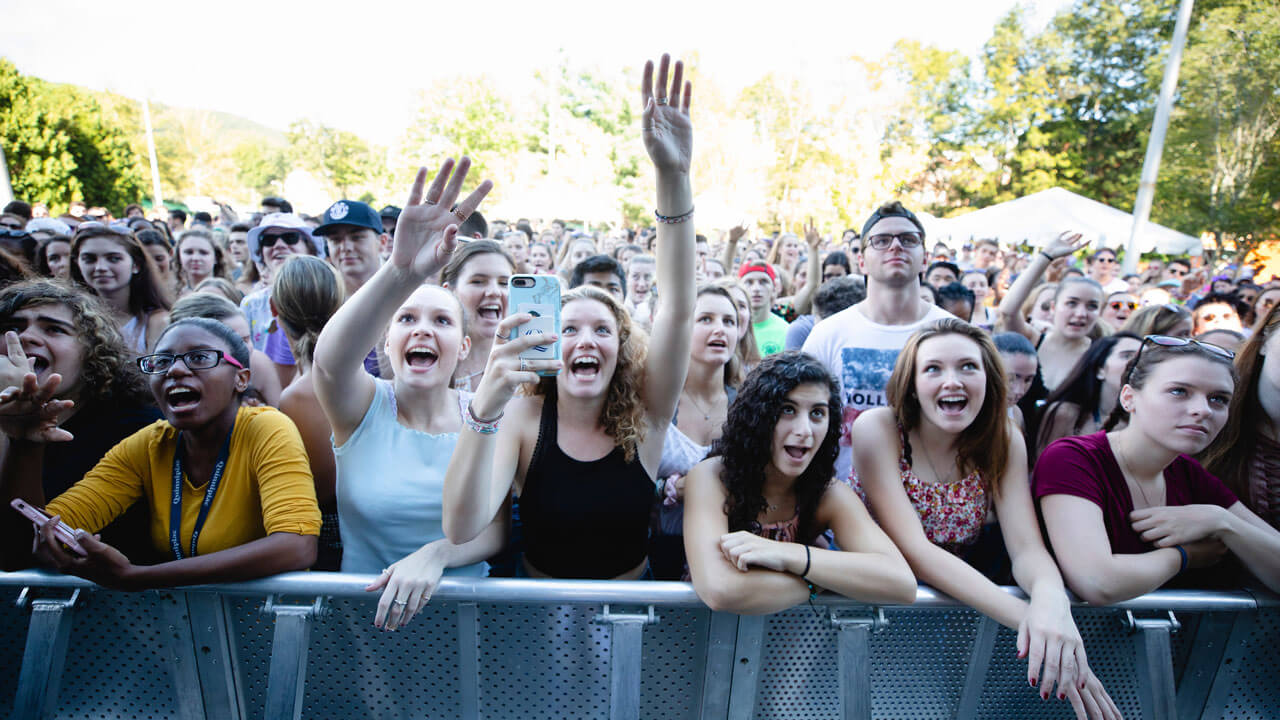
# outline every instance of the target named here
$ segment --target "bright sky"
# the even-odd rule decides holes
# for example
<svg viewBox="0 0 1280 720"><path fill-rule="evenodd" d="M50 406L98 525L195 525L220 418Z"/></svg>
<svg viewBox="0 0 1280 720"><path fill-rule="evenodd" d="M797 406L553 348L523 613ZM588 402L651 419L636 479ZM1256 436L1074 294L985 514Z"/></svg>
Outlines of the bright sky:
<svg viewBox="0 0 1280 720"><path fill-rule="evenodd" d="M353 131L377 143L391 143L407 126L419 90L449 76L485 74L501 79L530 77L534 68L553 66L561 49L571 62L610 70L637 66L667 50L677 56L697 50L700 71L728 90L744 86L771 70L796 74L819 73L835 60L855 54L873 59L904 37L976 54L998 20L1016 0L907 0L879 1L747 0L711 3L677 0L631 4L590 0L439 2L227 0L209 4L163 0L0 0L0 52L24 73L174 105L231 112L278 129L304 117ZM1069 0L1029 2L1038 28Z"/></svg>

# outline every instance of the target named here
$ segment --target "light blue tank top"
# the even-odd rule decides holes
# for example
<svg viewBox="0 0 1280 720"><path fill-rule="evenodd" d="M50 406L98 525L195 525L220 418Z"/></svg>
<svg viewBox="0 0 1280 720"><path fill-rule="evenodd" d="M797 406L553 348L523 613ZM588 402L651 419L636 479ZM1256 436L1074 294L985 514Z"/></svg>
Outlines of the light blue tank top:
<svg viewBox="0 0 1280 720"><path fill-rule="evenodd" d="M431 542L445 537L442 528L442 497L444 476L458 439L458 433L429 434L405 427L398 422L392 382L378 379L373 400L361 423L342 446L334 448L337 472L336 492L343 547L342 572L375 574ZM468 566L444 570L445 575L484 576L489 566L483 562ZM459 412L463 412L472 394L459 392Z"/></svg>

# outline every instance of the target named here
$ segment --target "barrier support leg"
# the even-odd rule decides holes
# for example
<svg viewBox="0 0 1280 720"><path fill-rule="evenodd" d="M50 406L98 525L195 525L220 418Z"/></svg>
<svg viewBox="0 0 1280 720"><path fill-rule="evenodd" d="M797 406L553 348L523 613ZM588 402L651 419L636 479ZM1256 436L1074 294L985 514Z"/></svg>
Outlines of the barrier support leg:
<svg viewBox="0 0 1280 720"><path fill-rule="evenodd" d="M729 718L749 718L754 716L757 686L765 621L765 616L742 616L738 618L729 700Z"/></svg>
<svg viewBox="0 0 1280 720"><path fill-rule="evenodd" d="M843 719L848 720L872 720L869 637L873 630L877 631L887 625L882 609L875 608L870 616L839 617L833 609L830 616L831 623L837 629L839 686Z"/></svg>
<svg viewBox="0 0 1280 720"><path fill-rule="evenodd" d="M1171 633L1181 627L1172 611L1165 618L1135 618L1131 611L1126 611L1125 624L1136 633L1136 661L1138 673L1139 696L1143 717L1149 720L1176 720L1176 695L1171 644Z"/></svg>
<svg viewBox="0 0 1280 720"><path fill-rule="evenodd" d="M72 611L81 592L77 588L68 599L37 599L30 602L32 612L13 711L12 718L50 718L56 710L58 692L66 655L69 634L72 622ZM24 588L17 601L20 606L26 604L30 588Z"/></svg>
<svg viewBox="0 0 1280 720"><path fill-rule="evenodd" d="M699 716L700 720L727 720L729 716L729 705L732 675L735 667L735 652L738 621L738 616L731 613L721 612L711 612L706 656L704 668L703 692Z"/></svg>
<svg viewBox="0 0 1280 720"><path fill-rule="evenodd" d="M1212 686L1218 673L1225 655L1228 640L1239 615L1232 613L1209 613L1202 616L1195 634L1187 664L1178 683L1177 696L1177 706L1178 720L1196 720L1201 718Z"/></svg>
<svg viewBox="0 0 1280 720"><path fill-rule="evenodd" d="M1237 613L1225 650L1223 661L1215 675L1201 714L1194 716L1211 720L1217 720L1225 717L1225 711L1235 689L1234 685L1245 653L1249 645L1258 641L1254 636L1257 620L1257 612Z"/></svg>
<svg viewBox="0 0 1280 720"><path fill-rule="evenodd" d="M956 720L976 717L1000 626L997 622L986 616L980 616L977 625L975 637L963 687L955 715Z"/></svg>
<svg viewBox="0 0 1280 720"><path fill-rule="evenodd" d="M313 620L324 612L323 598L317 597L311 606L275 604L273 597L268 599L262 610L264 614L274 615L275 623L264 716L265 720L297 720L301 717L305 686L310 633Z"/></svg>
<svg viewBox="0 0 1280 720"><path fill-rule="evenodd" d="M460 717L469 720L479 720L479 675L478 652L478 608L475 602L461 602L458 607L459 662L458 666L460 695Z"/></svg>
<svg viewBox="0 0 1280 720"><path fill-rule="evenodd" d="M649 606L646 614L628 614L611 612L609 604L605 604L602 613L594 618L594 622L611 625L610 650L610 720L640 720L640 689L643 629L645 625L656 623L657 619L653 606Z"/></svg>

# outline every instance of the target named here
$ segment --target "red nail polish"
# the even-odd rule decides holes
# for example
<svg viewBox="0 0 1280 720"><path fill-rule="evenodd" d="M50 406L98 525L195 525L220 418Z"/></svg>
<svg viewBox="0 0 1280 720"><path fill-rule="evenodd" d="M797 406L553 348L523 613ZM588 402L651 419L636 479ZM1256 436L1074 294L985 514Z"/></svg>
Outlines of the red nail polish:
<svg viewBox="0 0 1280 720"><path fill-rule="evenodd" d="M1038 682L1036 678L1031 678L1029 682L1032 687L1036 686Z"/></svg>
<svg viewBox="0 0 1280 720"><path fill-rule="evenodd" d="M1049 695L1047 691L1045 691L1041 693L1042 700L1047 700Z"/></svg>
<svg viewBox="0 0 1280 720"><path fill-rule="evenodd" d="M1065 699L1065 692L1060 692L1058 695L1058 699L1060 700Z"/></svg>

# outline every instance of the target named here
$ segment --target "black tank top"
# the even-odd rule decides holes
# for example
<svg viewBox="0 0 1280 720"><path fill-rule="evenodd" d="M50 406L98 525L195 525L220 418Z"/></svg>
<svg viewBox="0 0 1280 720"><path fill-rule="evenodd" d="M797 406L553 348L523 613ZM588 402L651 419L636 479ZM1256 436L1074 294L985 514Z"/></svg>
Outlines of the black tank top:
<svg viewBox="0 0 1280 720"><path fill-rule="evenodd" d="M569 457L559 448L555 390L544 397L539 435L519 499L526 558L534 568L553 577L583 579L612 579L638 566L648 555L650 513L656 500L655 485L638 459L627 463L622 448L617 446L602 459L584 462Z"/></svg>

